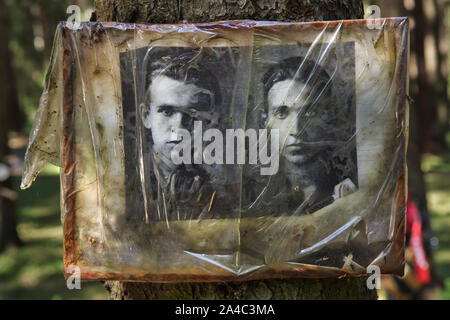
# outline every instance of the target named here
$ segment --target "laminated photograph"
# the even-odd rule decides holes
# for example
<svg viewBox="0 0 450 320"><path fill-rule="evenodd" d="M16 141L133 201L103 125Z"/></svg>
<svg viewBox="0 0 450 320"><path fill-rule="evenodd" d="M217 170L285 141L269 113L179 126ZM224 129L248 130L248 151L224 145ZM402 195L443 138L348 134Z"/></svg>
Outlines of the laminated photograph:
<svg viewBox="0 0 450 320"><path fill-rule="evenodd" d="M61 22L56 33L51 62L27 152L22 187L28 188L47 161L61 166L65 274L69 277L74 266L79 266L83 280L118 280L159 282L228 281L270 278L355 276L369 274L375 269L383 273L403 274L404 260L406 189L406 154L408 130L407 79L409 29L407 18L389 18L376 21L357 20L303 23L232 21L200 24L156 25L110 23L82 23L76 27Z"/></svg>

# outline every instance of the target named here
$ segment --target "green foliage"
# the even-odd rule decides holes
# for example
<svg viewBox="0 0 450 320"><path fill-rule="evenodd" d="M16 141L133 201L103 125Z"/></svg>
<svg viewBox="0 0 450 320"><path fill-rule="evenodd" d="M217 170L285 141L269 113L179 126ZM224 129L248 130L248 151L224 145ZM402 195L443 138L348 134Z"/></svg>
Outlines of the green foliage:
<svg viewBox="0 0 450 320"><path fill-rule="evenodd" d="M62 229L60 219L59 178L54 167L49 167L45 170L49 175L41 175L29 190L19 192L18 207L18 231L21 238L25 243L22 248L10 248L4 253L0 255L0 299L108 299L108 294L100 282L81 283L81 290L71 290L67 289L63 273L62 254L63 250L62 243ZM19 177L15 178L15 186L18 191Z"/></svg>
<svg viewBox="0 0 450 320"><path fill-rule="evenodd" d="M431 221L433 229L439 241L439 245L437 249L434 253L434 262L438 276L442 277L445 283L445 287L438 297L441 299L450 299L450 232L449 234L450 225L450 150L446 150L434 155L428 154L424 156L422 163L422 169L424 170L427 187L427 199L428 205L431 215Z"/></svg>
<svg viewBox="0 0 450 320"><path fill-rule="evenodd" d="M39 103L39 99L43 89L45 74L49 61L53 39L58 22L66 20L69 15L66 12L66 8L72 4L79 5L82 12L88 12L92 7L92 0L46 0L42 1L26 0L5 0L7 8L9 20L9 47L11 51L20 107L24 112L26 116L26 121L24 133L28 133L31 128L35 112ZM82 19L89 19L89 16L82 15Z"/></svg>

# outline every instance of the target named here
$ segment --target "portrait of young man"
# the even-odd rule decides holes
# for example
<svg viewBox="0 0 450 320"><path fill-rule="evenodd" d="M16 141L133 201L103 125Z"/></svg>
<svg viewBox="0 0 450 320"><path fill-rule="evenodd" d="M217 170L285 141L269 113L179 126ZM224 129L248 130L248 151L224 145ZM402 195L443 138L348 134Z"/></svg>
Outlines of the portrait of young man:
<svg viewBox="0 0 450 320"><path fill-rule="evenodd" d="M195 146L199 143L204 145L203 136L197 137L195 130L203 132L213 128L222 132L233 125L227 122L234 117L228 113L232 103L237 103L246 97L240 92L248 91L235 79L238 75L232 61L238 61L239 54L224 48L154 47L137 51L139 64L134 66L129 56L122 57L122 68L124 75L122 81L123 91L128 103L124 107L124 141L129 152L126 156L127 189L138 191L127 193L127 208L130 212L130 216L135 212L145 212L145 219L151 221L171 221L231 217L237 214L239 206L239 194L238 175L235 168L217 164L207 165L203 161L195 162ZM180 163L174 159L174 154L190 161ZM137 70L136 79L128 78L133 68ZM134 89L137 93L137 101L133 103ZM186 141L191 150L185 150Z"/></svg>
<svg viewBox="0 0 450 320"><path fill-rule="evenodd" d="M174 146L183 143L183 139L189 139L194 137L194 121L198 121L202 126L217 125L217 117L215 117L215 107L221 105L221 95L217 80L210 72L192 67L190 61L192 56L177 56L156 62L148 76L148 85L144 95L143 103L140 105L141 117L144 127L151 131L151 150L153 169L152 171L156 179L156 197L165 202L164 215L180 214L178 209L183 208L183 215L195 205L196 209L205 205L212 196L213 191L209 186L209 176L201 167L194 164L175 164L172 158ZM182 134L183 129L191 134L187 137Z"/></svg>
<svg viewBox="0 0 450 320"><path fill-rule="evenodd" d="M356 158L355 127L355 109L351 102L340 104L335 79L340 74L337 67L328 66L327 70L313 59L302 56L290 56L269 64L262 74L259 87L263 97L263 118L259 125L271 130L278 129L280 166L278 174L250 185L252 196L248 196L249 215L293 215L310 214L330 204L337 199L354 192L358 189ZM338 90L345 95L345 90ZM254 172L250 175L255 176Z"/></svg>

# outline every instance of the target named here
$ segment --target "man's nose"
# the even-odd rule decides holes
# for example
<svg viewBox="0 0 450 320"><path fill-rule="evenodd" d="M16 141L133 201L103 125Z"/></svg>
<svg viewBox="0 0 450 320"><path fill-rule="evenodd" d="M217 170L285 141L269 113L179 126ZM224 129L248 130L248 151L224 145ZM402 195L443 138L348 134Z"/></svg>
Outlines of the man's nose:
<svg viewBox="0 0 450 320"><path fill-rule="evenodd" d="M181 112L178 112L172 116L170 122L171 120L171 132L175 132L180 129L184 129L190 131L192 130L193 124L193 119L188 115Z"/></svg>
<svg viewBox="0 0 450 320"><path fill-rule="evenodd" d="M170 119L171 130L174 132L178 129L183 128L183 114L180 112L176 112Z"/></svg>
<svg viewBox="0 0 450 320"><path fill-rule="evenodd" d="M301 116L300 115L296 115L294 119L292 121L290 125L290 136L294 138L298 138L301 134L304 129L304 123L300 120Z"/></svg>

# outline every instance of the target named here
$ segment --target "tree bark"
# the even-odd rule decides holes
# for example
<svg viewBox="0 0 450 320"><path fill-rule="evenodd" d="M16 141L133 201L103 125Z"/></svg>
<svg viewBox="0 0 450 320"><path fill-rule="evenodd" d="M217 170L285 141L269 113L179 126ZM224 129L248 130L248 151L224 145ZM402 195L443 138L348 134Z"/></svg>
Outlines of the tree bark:
<svg viewBox="0 0 450 320"><path fill-rule="evenodd" d="M242 282L218 283L191 283L169 284L148 283L107 281L105 285L109 292L111 299L122 300L170 300L174 299L215 300L285 300L344 299L377 299L376 290L368 290L365 278L346 278L344 279L279 279L257 280Z"/></svg>
<svg viewBox="0 0 450 320"><path fill-rule="evenodd" d="M435 138L438 142L441 149L446 146L446 134L449 128L449 121L450 101L447 94L448 80L447 54L448 48L448 44L446 28L446 8L447 2L444 0L433 0L436 15L433 24L433 32L435 43L437 63L435 72L436 76L433 84L436 88L437 108L437 115L438 131Z"/></svg>
<svg viewBox="0 0 450 320"><path fill-rule="evenodd" d="M99 21L110 21L152 23L178 23L184 21L191 23L225 20L245 19L279 21L301 21L355 19L363 17L363 6L361 0L317 0L303 1L281 0L219 0L213 1L191 0L167 0L163 1L149 0L94 0L95 12L93 16ZM365 278L347 278L345 279L277 279L224 283L195 283L165 284L107 281L105 285L109 292L112 299L377 299L376 291L367 289Z"/></svg>
<svg viewBox="0 0 450 320"><path fill-rule="evenodd" d="M18 114L20 114L14 76L11 63L11 55L9 51L9 41L8 37L9 31L9 23L5 4L4 0L0 0L0 163L3 162L3 158L9 153L8 144L8 134L10 130L16 129L17 124L14 117ZM0 191L0 253L9 245L20 245L21 243L16 230L15 205L12 200L2 196ZM11 178L0 183L0 190L11 189L12 185Z"/></svg>

